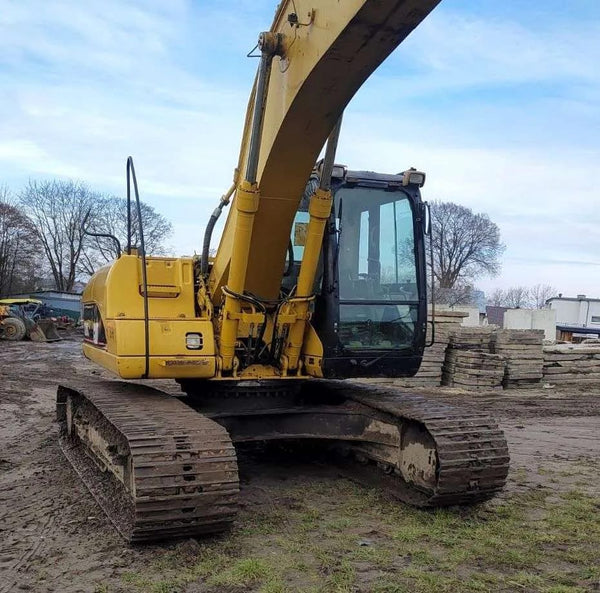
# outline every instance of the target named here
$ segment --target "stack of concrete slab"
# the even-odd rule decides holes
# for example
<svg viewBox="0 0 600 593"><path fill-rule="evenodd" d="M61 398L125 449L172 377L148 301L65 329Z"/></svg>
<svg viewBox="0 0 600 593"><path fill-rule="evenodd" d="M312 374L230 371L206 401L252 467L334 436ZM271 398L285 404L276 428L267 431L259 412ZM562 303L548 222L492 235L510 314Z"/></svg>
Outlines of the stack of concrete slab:
<svg viewBox="0 0 600 593"><path fill-rule="evenodd" d="M435 311L435 322L434 344L425 349L421 366L417 374L413 378L395 380L394 384L407 387L416 386L428 387L431 386L440 386L442 377L442 368L445 358L446 350L451 336L459 330L462 320L469 315L463 312L453 311ZM428 322L427 335L427 343L431 341L431 334L432 324Z"/></svg>
<svg viewBox="0 0 600 593"><path fill-rule="evenodd" d="M505 361L502 356L481 351L462 349L456 349L449 347L446 354L445 362L443 367L442 384L446 386L451 386L471 390L479 390L502 389L505 370Z"/></svg>
<svg viewBox="0 0 600 593"><path fill-rule="evenodd" d="M493 333L490 345L492 353L503 356L506 360L505 374L503 384L506 389L517 388L521 389L539 387L543 374L543 350L544 330L534 330L499 329Z"/></svg>
<svg viewBox="0 0 600 593"><path fill-rule="evenodd" d="M443 370L442 384L446 386L453 386L472 390L501 388L505 370L503 357L490 353L493 336L497 326L462 327L450 337Z"/></svg>
<svg viewBox="0 0 600 593"><path fill-rule="evenodd" d="M485 352L491 352L491 343L497 326L492 325L490 326L468 327L461 327L450 336L449 343L450 350L467 350Z"/></svg>
<svg viewBox="0 0 600 593"><path fill-rule="evenodd" d="M572 384L570 385L593 383L600 383L600 345L585 344L579 345L559 344L544 347L543 352L544 364L543 369L544 381L553 384Z"/></svg>

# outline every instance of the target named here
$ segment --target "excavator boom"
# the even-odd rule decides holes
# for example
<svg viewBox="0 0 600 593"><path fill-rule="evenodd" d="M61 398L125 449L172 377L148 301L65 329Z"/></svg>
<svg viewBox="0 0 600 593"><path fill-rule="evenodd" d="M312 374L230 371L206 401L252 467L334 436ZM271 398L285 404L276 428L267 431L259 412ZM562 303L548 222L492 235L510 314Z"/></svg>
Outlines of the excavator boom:
<svg viewBox="0 0 600 593"><path fill-rule="evenodd" d="M215 302L220 299L220 287L227 284L233 257L248 261L243 285L244 289L265 299L276 299L278 295L292 223L308 178L320 151L346 106L367 78L436 6L440 0L325 0L315 3L286 0L279 5L270 33L279 38L277 47L268 48L275 53L265 93L262 131L258 145L256 180L260 193L257 210L253 218L249 244L244 250L234 249L235 239L239 236L238 210L234 199L210 275L209 286ZM252 116L257 98L255 85L248 107L238 167L240 180L245 179L252 136Z"/></svg>

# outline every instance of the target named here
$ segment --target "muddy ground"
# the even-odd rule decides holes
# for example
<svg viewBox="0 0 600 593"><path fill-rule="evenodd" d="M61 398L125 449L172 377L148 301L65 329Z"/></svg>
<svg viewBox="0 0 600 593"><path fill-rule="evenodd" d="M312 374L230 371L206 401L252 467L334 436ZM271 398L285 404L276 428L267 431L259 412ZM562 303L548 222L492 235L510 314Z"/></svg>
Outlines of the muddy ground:
<svg viewBox="0 0 600 593"><path fill-rule="evenodd" d="M600 388L520 390L475 395L451 390L430 390L430 395L491 412L499 421L508 438L512 462L507 488L498 499L473 509L456 508L437 512L412 510L368 487L355 484L325 465L279 458L261 459L251 456L241 459L243 507L233 532L218 538L133 548L124 544L79 481L59 450L54 417L56 383L72 375L104 374L81 357L79 343L74 339L52 344L0 342L0 591L72 592L147 591L159 593L261 591L265 593L296 591L400 593L406 591L545 591L552 593L600 590Z"/></svg>

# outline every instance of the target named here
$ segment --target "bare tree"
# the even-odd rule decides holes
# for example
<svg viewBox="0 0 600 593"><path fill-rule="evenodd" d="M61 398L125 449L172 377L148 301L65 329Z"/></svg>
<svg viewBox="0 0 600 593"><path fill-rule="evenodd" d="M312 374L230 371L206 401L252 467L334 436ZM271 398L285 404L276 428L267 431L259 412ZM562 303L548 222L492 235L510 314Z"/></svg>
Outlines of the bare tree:
<svg viewBox="0 0 600 593"><path fill-rule="evenodd" d="M16 292L31 290L35 287L36 279L36 272L40 264L39 252L40 246L33 226L29 220L13 203L7 186L0 186L0 295L4 296Z"/></svg>
<svg viewBox="0 0 600 593"><path fill-rule="evenodd" d="M511 308L521 308L528 307L530 304L529 288L522 286L509 287L505 292L505 306Z"/></svg>
<svg viewBox="0 0 600 593"><path fill-rule="evenodd" d="M550 285L538 284L530 288L523 286L514 286L505 290L498 288L493 291L488 299L488 304L513 308L524 307L544 308L547 299L556 294L556 289Z"/></svg>
<svg viewBox="0 0 600 593"><path fill-rule="evenodd" d="M500 257L504 250L504 246L500 240L500 232L498 226L490 220L486 214L476 214L469 208L450 202L433 202L431 206L432 221L433 269L436 282L441 289L451 289L459 282L463 283L484 274L494 276L500 271Z"/></svg>
<svg viewBox="0 0 600 593"><path fill-rule="evenodd" d="M113 196L104 196L99 200L94 216L90 218L89 231L95 233L109 234L117 238L122 249L126 249L127 239L127 200ZM140 205L146 254L163 255L166 251L164 242L172 231L172 224L151 206L141 201ZM79 264L80 271L86 274L91 275L100 267L112 261L118 257L118 246L114 241L108 238L102 238L87 236L85 240L85 245ZM137 209L132 206L132 246L140 246L140 236Z"/></svg>
<svg viewBox="0 0 600 593"><path fill-rule="evenodd" d="M557 295L557 289L551 285L545 284L535 284L530 290L530 297L531 303L535 308L540 309L544 308L547 300L553 296Z"/></svg>
<svg viewBox="0 0 600 593"><path fill-rule="evenodd" d="M56 289L63 291L71 291L75 282L78 266L84 245L84 223L94 218L97 196L83 182L55 180L51 181L38 181L30 180L20 195L20 202L33 224L52 274Z"/></svg>
<svg viewBox="0 0 600 593"><path fill-rule="evenodd" d="M507 298L506 293L507 292L500 288L496 288L487 299L489 305L494 306L506 306Z"/></svg>
<svg viewBox="0 0 600 593"><path fill-rule="evenodd" d="M435 303L452 306L461 305L475 305L473 290L473 286L460 282L451 288L447 288L435 287L434 294L433 293Z"/></svg>

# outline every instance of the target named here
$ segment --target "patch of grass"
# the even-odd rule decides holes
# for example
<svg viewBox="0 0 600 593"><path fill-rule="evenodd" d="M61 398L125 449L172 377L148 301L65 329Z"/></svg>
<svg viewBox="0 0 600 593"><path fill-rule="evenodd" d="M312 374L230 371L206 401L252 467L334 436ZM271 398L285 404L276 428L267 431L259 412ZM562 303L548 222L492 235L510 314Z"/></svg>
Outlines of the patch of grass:
<svg viewBox="0 0 600 593"><path fill-rule="evenodd" d="M512 575L506 582L507 585L514 587L515 585L521 588L521 589L526 588L538 590L543 586L544 580L541 576L531 573L523 572L519 572L519 573Z"/></svg>
<svg viewBox="0 0 600 593"><path fill-rule="evenodd" d="M319 546L315 548L313 553L319 569L322 574L329 574L333 569L337 561L338 550L325 549Z"/></svg>
<svg viewBox="0 0 600 593"><path fill-rule="evenodd" d="M263 582L271 573L271 569L262 559L256 558L247 558L236 561L231 567L211 576L208 580L209 584L224 586L246 586Z"/></svg>
<svg viewBox="0 0 600 593"><path fill-rule="evenodd" d="M322 515L321 511L315 508L309 508L301 514L298 518L300 522L299 526L301 530L306 531L313 531L317 529L320 525L322 519Z"/></svg>
<svg viewBox="0 0 600 593"><path fill-rule="evenodd" d="M454 593L457 591L468 591L464 581L454 576L431 572L415 568L409 568L404 571L403 576L407 577L412 580L412 590L416 593Z"/></svg>
<svg viewBox="0 0 600 593"><path fill-rule="evenodd" d="M350 518L346 517L340 517L335 519L329 520L326 524L325 522L324 528L328 531L334 531L339 532L347 529L352 526L353 522Z"/></svg>
<svg viewBox="0 0 600 593"><path fill-rule="evenodd" d="M587 590L600 579L600 500L577 490L559 494L542 488L471 508L419 510L385 499L376 492L343 481L343 493L329 484L309 484L304 490L292 485L283 495L294 504L279 508L276 503L257 513L256 509L242 510L238 528L229 536L196 546L183 544L168 548L147 572L122 575L128 590L155 593L176 593L186 590L189 583L198 582L214 590L251 591L258 593L350 593L360 589L377 593L427 593L535 591L542 593L577 593ZM370 539L370 545L359 546L360 539Z"/></svg>
<svg viewBox="0 0 600 593"><path fill-rule="evenodd" d="M580 573L581 578L595 582L600 583L600 560L593 564L582 569Z"/></svg>
<svg viewBox="0 0 600 593"><path fill-rule="evenodd" d="M395 556L394 552L388 548L386 548L378 545L365 547L359 546L353 551L348 554L348 556L352 561L367 562L373 566L381 568L388 568L392 563Z"/></svg>
<svg viewBox="0 0 600 593"><path fill-rule="evenodd" d="M149 587L151 583L149 579L137 573L133 572L126 572L121 575L122 581L127 584L133 585L134 587L142 589Z"/></svg>
<svg viewBox="0 0 600 593"><path fill-rule="evenodd" d="M355 574L355 570L349 561L345 560L337 561L333 566L329 568L329 574L321 593L354 593Z"/></svg>
<svg viewBox="0 0 600 593"><path fill-rule="evenodd" d="M182 584L177 582L167 581L159 581L152 584L151 593L180 593L182 590Z"/></svg>
<svg viewBox="0 0 600 593"><path fill-rule="evenodd" d="M170 549L165 550L159 557L154 560L153 567L160 571L179 570L183 564L183 566L187 566L193 563L201 552L202 548L191 548L188 544L188 542L178 542Z"/></svg>
<svg viewBox="0 0 600 593"><path fill-rule="evenodd" d="M513 472L513 476L512 476L517 483L521 484L526 483L528 475L527 469L523 468L518 468Z"/></svg>
<svg viewBox="0 0 600 593"><path fill-rule="evenodd" d="M539 491L517 496L512 501L459 513L447 511L422 512L411 510L404 511L400 527L392 534L396 545L412 557L412 565L406 575L411 575L416 590L452 587L452 577L447 576L458 572L473 573L472 578L463 578L461 586L466 590L489 590L489 584L475 575L481 568L510 575L517 584L546 591L550 587L579 587L578 580L590 581L595 577L575 571L578 566L597 564L600 559L597 546L600 541L600 522L598 518L598 500L580 492L565 493L558 502L547 501L548 491ZM554 562L571 563L574 571L560 584L552 584L552 579L548 573L519 572L514 576L515 571L533 570L549 562L550 568ZM420 566L437 571L434 575L420 570Z"/></svg>
<svg viewBox="0 0 600 593"><path fill-rule="evenodd" d="M285 585L282 581L276 579L271 581L270 581L265 584L259 589L259 593L290 593L291 589Z"/></svg>
<svg viewBox="0 0 600 593"><path fill-rule="evenodd" d="M204 551L194 564L189 568L190 576L195 577L209 577L224 570L230 565L231 561L230 556L213 548Z"/></svg>
<svg viewBox="0 0 600 593"><path fill-rule="evenodd" d="M181 577L174 577L171 579L161 579L155 580L151 577L145 577L136 573L124 573L121 577L123 582L133 586L138 590L150 593L180 593L183 589L185 582L185 578Z"/></svg>
<svg viewBox="0 0 600 593"><path fill-rule="evenodd" d="M285 511L281 509L273 509L269 511L254 512L243 524L239 526L235 533L243 535L267 535L279 533L286 528L287 520L287 515Z"/></svg>

